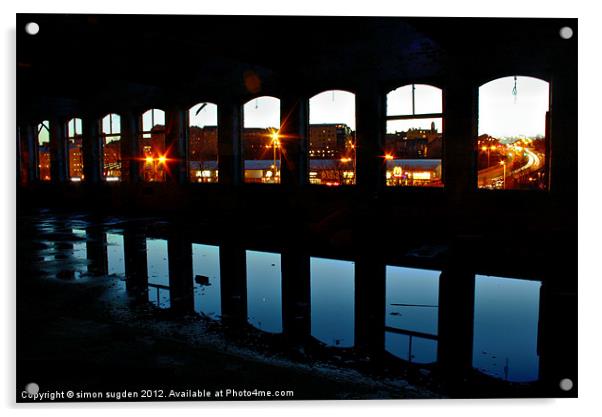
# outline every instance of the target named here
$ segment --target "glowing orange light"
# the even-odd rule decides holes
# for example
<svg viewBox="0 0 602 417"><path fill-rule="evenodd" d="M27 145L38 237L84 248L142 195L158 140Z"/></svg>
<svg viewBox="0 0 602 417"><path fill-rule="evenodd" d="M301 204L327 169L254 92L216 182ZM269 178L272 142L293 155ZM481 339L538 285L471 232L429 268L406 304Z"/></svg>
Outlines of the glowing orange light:
<svg viewBox="0 0 602 417"><path fill-rule="evenodd" d="M385 157L386 160L392 160L394 159L393 155L389 154L386 154Z"/></svg>
<svg viewBox="0 0 602 417"><path fill-rule="evenodd" d="M487 151L487 146L482 146L481 150L483 151Z"/></svg>
<svg viewBox="0 0 602 417"><path fill-rule="evenodd" d="M165 164L165 163L167 159L164 155L163 155L158 158L158 159L161 164Z"/></svg>
<svg viewBox="0 0 602 417"><path fill-rule="evenodd" d="M279 132L277 131L272 131L270 135L272 139L272 140L275 144L279 144Z"/></svg>
<svg viewBox="0 0 602 417"><path fill-rule="evenodd" d="M492 151L496 149L496 146L491 145L493 146L490 147L490 151L491 149Z"/></svg>
<svg viewBox="0 0 602 417"><path fill-rule="evenodd" d="M149 164L153 163L154 159L153 157L149 156L148 155L145 159L145 161L148 165Z"/></svg>

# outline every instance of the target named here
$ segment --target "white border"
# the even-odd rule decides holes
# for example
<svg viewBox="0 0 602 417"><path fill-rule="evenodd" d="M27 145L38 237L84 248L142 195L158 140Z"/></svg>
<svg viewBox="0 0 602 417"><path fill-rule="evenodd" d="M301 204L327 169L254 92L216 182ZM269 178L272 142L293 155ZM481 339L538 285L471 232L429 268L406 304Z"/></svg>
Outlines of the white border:
<svg viewBox="0 0 602 417"><path fill-rule="evenodd" d="M3 33L2 85L1 116L2 140L11 146L3 148L0 181L2 199L2 245L0 252L4 273L1 277L2 341L0 345L3 374L0 378L0 391L2 406L10 414L81 415L83 409L89 415L105 415L109 409L124 409L129 414L135 410L146 416L164 415L167 409L177 409L178 414L199 416L208 412L221 415L227 413L261 417L287 415L304 417L317 411L356 415L372 412L385 413L389 412L426 415L507 416L511 412L521 414L528 412L553 416L590 415L601 408L597 403L600 372L600 300L602 275L596 261L600 258L600 179L596 178L602 156L600 118L601 84L595 78L602 68L600 54L600 16L594 2L566 1L527 2L523 0L507 0L496 2L454 0L450 1L398 1L372 0L364 2L309 0L290 2L271 0L233 1L221 0L217 2L172 0L159 2L111 0L84 2L80 0L17 0L1 2L1 17ZM579 133L580 140L579 159L580 279L579 302L580 321L579 360L580 400L528 400L368 401L217 403L168 404L164 403L132 404L75 404L50 406L14 405L14 330L15 298L14 294L15 258L14 242L15 196L15 16L16 12L83 13L216 14L279 14L330 15L547 17L579 17L579 110L580 114Z"/></svg>

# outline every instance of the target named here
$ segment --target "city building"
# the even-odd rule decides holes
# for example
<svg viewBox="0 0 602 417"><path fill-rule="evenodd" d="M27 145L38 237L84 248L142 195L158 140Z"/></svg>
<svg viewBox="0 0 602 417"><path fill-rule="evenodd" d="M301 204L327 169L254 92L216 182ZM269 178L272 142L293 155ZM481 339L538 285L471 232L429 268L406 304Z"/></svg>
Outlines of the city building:
<svg viewBox="0 0 602 417"><path fill-rule="evenodd" d="M352 130L345 124L338 123L334 124L310 124L310 130L309 153L309 159L339 159L343 157L348 157L354 146L354 136Z"/></svg>

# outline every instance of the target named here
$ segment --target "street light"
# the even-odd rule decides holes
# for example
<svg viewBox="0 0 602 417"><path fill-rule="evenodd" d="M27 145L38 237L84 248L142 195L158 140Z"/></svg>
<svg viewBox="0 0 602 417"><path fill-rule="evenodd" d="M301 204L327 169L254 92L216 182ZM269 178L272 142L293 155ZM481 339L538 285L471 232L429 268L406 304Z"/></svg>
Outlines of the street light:
<svg viewBox="0 0 602 417"><path fill-rule="evenodd" d="M280 146L279 135L278 131L273 130L271 134L273 150L273 157L274 177L274 182L276 179L276 151L279 146Z"/></svg>
<svg viewBox="0 0 602 417"><path fill-rule="evenodd" d="M505 161L500 161L500 163L503 167L503 189L505 189L506 177L506 165Z"/></svg>

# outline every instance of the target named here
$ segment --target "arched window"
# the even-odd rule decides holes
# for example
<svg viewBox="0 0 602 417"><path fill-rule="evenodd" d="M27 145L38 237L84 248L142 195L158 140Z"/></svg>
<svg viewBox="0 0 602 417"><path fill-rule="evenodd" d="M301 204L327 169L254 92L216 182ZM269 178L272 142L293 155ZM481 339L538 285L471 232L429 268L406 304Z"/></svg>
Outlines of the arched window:
<svg viewBox="0 0 602 417"><path fill-rule="evenodd" d="M142 158L142 177L145 181L152 182L161 182L165 180L167 168L167 159L165 145L165 111L158 109L150 109L142 114L142 129L140 141L140 151Z"/></svg>
<svg viewBox="0 0 602 417"><path fill-rule="evenodd" d="M251 100L244 105L243 110L244 116L243 131L242 152L244 163L244 181L248 183L269 183L273 184L280 183L281 146L279 137L280 123L280 100L274 97L263 96Z"/></svg>
<svg viewBox="0 0 602 417"><path fill-rule="evenodd" d="M211 103L203 102L192 107L189 111L189 173L191 182L218 182L218 126L217 105Z"/></svg>
<svg viewBox="0 0 602 417"><path fill-rule="evenodd" d="M486 189L546 189L546 150L548 145L546 138L546 121L549 108L549 84L545 81L536 78L521 76L512 76L497 79L482 85L479 89L479 114L477 148L478 187Z"/></svg>
<svg viewBox="0 0 602 417"><path fill-rule="evenodd" d="M38 124L37 129L38 160L38 178L43 181L48 181L51 179L50 162L50 146L49 121L45 120Z"/></svg>
<svg viewBox="0 0 602 417"><path fill-rule="evenodd" d="M120 180L122 163L121 156L121 117L117 114L112 113L105 116L102 120L102 144L103 166L103 176L106 181L116 181Z"/></svg>
<svg viewBox="0 0 602 417"><path fill-rule="evenodd" d="M79 118L72 118L67 124L68 159L69 161L69 176L72 181L80 181L84 178L83 165L82 138L82 120Z"/></svg>
<svg viewBox="0 0 602 417"><path fill-rule="evenodd" d="M412 84L397 88L387 94L387 119L385 142L386 184L390 186L443 186L442 173L442 150L443 142L442 119L442 90L433 86L421 84Z"/></svg>
<svg viewBox="0 0 602 417"><path fill-rule="evenodd" d="M309 116L310 124L309 147L309 183L316 184L334 186L355 184L356 160L355 125L355 94L340 90L329 90L318 94L310 99L310 109Z"/></svg>

